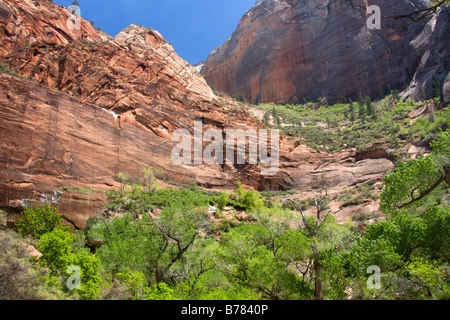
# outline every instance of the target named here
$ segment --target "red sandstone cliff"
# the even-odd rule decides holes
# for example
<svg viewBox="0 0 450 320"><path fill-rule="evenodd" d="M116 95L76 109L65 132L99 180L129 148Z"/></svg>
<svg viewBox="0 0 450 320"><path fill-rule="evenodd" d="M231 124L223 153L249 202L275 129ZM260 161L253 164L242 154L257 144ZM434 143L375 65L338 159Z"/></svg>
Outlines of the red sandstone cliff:
<svg viewBox="0 0 450 320"><path fill-rule="evenodd" d="M352 98L357 99L360 93L373 98L384 96L387 85L402 90L412 81L411 85L405 96L419 97L418 83L422 83L430 97L432 93L431 82L434 73L443 84L449 70L450 50L449 46L450 8L442 8L434 18L417 23L402 31L396 31L396 27L408 23L408 19L398 20L383 18L381 30L370 30L367 26L367 6L379 5L382 16L393 16L411 12L426 6L432 6L430 2L418 0L410 1L361 1L319 0L315 1L293 0L262 0L244 15L232 36L221 46L211 53L201 72L214 89L257 103L271 102L284 103L324 97L333 103Z"/></svg>
<svg viewBox="0 0 450 320"><path fill-rule="evenodd" d="M132 25L113 38L98 32L82 19L79 30L68 28L66 23L71 14L66 9L48 1L36 1L0 0L0 62L12 75L0 74L0 204L13 205L30 198L39 200L43 193L52 195L61 187L85 187L97 190L110 190L120 185L114 178L121 171L132 177L141 177L143 168L149 167L162 170L167 179L182 183L196 182L205 187L233 187L236 179L256 189L277 189L295 188L309 192L308 188L326 179L331 187L340 188L380 178L394 166L386 157L365 158L357 159L354 151L337 154L320 154L309 148L282 138L280 154L280 170L276 176L260 176L260 165L222 165L174 166L171 160L171 152L175 143L171 141L172 134L178 127L193 132L194 119L202 119L206 128L213 128L225 131L230 128L259 128L262 124L245 110L245 106L215 95L202 76L175 53L172 46L155 30ZM105 198L97 195L76 194L63 197L60 210L68 221L82 228L90 214L96 214L95 210L101 208ZM95 211L84 212L81 208L88 208Z"/></svg>

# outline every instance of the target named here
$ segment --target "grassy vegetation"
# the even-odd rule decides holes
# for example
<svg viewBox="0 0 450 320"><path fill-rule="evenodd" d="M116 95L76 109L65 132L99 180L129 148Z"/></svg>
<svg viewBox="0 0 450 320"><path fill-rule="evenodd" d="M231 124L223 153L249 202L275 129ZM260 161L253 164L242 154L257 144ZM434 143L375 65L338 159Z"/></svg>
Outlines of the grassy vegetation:
<svg viewBox="0 0 450 320"><path fill-rule="evenodd" d="M0 64L0 73L6 74L12 76L24 79L28 79L27 78L19 75L17 71L17 69L12 69L7 63L3 62L1 63Z"/></svg>
<svg viewBox="0 0 450 320"><path fill-rule="evenodd" d="M381 299L435 300L450 298L450 282L444 271L448 264L450 208L446 203L436 201L449 188L443 186L410 212L400 211L392 217L368 226L366 234L356 234L349 225L338 225L332 214L319 221L314 216L302 221L299 212L277 202L270 209L262 204L262 194L244 190L239 183L232 193L210 193L192 184L186 188L174 189L150 189L146 186L125 188L109 195L116 199L109 209L119 214L114 217L97 216L90 219L85 230L71 234L67 228L60 225L60 216L50 207L28 209L19 224L19 235L12 230L6 231L4 214L0 212L0 251L0 261L20 265L20 268L8 268L6 263L0 264L2 290L0 298L39 299L130 300L292 300L325 299L373 299L376 294ZM367 287L367 268L370 264L380 266L382 291ZM221 207L232 206L233 219L226 218L223 211L213 216L206 211L211 204ZM376 186L367 184L341 197L359 195L370 198ZM25 249L30 242L43 254L38 261L27 259ZM71 287L71 270L79 267L81 285L75 289ZM362 223L379 217L377 213L360 214L354 220ZM317 199L311 198L298 203L305 210L314 208ZM243 209L249 218L239 221L237 213ZM321 273L312 267L320 259ZM299 229L292 229L301 221L307 224ZM327 200L320 204L323 210L327 210ZM317 293L317 280L321 285L321 291ZM313 248L320 251L320 256L315 255Z"/></svg>
<svg viewBox="0 0 450 320"><path fill-rule="evenodd" d="M416 119L410 119L409 114L433 103L430 101L423 102L405 101L399 101L397 95L393 93L378 101L363 100L349 104L337 104L327 107L314 103L295 105L288 104L284 105L266 104L257 106L262 110L267 111L263 121L271 127L279 129L286 135L301 138L302 143L311 147L318 151L326 151L331 152L351 148L356 148L363 151L378 143L384 143L395 149L399 149L408 142L428 144L435 139L441 130L445 130L450 127L450 109L446 108L432 112L426 116L422 116Z"/></svg>
<svg viewBox="0 0 450 320"><path fill-rule="evenodd" d="M96 190L90 188L78 187L74 187L64 186L66 187L62 187L57 191L62 192L66 191L69 192L77 192L87 194L95 194L104 193L104 192Z"/></svg>
<svg viewBox="0 0 450 320"><path fill-rule="evenodd" d="M368 183L360 186L356 188L348 188L338 195L335 196L333 200L337 201L342 202L341 209L346 207L359 205L369 201L373 202L379 199L378 195L380 190L376 190L376 187L372 183Z"/></svg>

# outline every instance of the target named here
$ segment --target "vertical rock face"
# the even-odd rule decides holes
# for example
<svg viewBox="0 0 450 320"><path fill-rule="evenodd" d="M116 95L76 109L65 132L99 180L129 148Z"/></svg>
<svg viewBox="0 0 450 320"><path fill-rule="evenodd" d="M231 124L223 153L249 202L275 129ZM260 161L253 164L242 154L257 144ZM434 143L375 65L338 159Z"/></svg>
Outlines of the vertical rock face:
<svg viewBox="0 0 450 320"><path fill-rule="evenodd" d="M374 159L357 158L354 151L337 154L320 154L296 141L292 142L281 136L279 172L273 176L260 175L261 165L174 165L170 156L177 142L170 141L175 130L184 129L194 134L194 120L201 119L205 129L217 129L224 133L229 129L258 129L262 124L244 110L243 106L225 98L217 97L201 75L175 53L172 46L155 30L133 25L126 28L114 38L98 32L88 23L81 19L79 29L67 27L72 13L50 1L12 0L0 0L0 62L2 69L0 76L0 205L20 205L24 199L42 199L64 187L110 190L121 185L114 178L121 171L133 178L142 177L142 169L149 167L162 170L166 179L181 183L195 182L204 187L233 188L236 180L260 190L297 188L309 192L308 187L327 179L331 187L349 186L380 178L393 167L392 162L382 155ZM105 198L96 195L75 194L61 199L59 210L75 226L82 228L88 217L101 207ZM289 49L279 73L263 73L274 82L270 87L275 94L290 84L284 80L294 62L306 70L313 70L311 46L300 46L301 52L296 46ZM284 14L283 19L298 19L289 9L297 2L272 1L277 11L263 2L258 6L261 10L257 15L243 19L253 20L263 25L280 12ZM329 9L319 4L309 2L302 2L309 10L309 21L317 28L323 28L323 21L312 19L314 15L324 15ZM250 53L245 56L243 66L273 61L254 47L255 58ZM268 36L254 29L254 35L239 42L243 48ZM314 83L319 80L311 76L298 76L298 83ZM255 83L254 75L241 73L242 83ZM292 41L296 40L296 26L292 24ZM284 34L283 28L274 24L279 36ZM334 68L324 60L323 68ZM305 36L303 44L311 41ZM321 53L327 47L322 44ZM320 81L328 81L324 75ZM86 205L90 210L81 210Z"/></svg>
<svg viewBox="0 0 450 320"><path fill-rule="evenodd" d="M67 23L74 17L68 10L49 1L32 1L0 0L0 64L12 75L0 74L0 202L4 203L29 197L37 193L51 193L59 187L70 186L107 190L119 185L113 178L122 171L133 177L141 177L143 168L150 167L162 170L167 179L183 183L196 182L210 187L230 185L239 174L232 166L225 172L221 166L177 166L172 164L171 153L176 143L171 141L173 132L181 128L193 132L195 119L202 119L206 126L222 130L231 127L258 127L260 123L240 115L243 121L231 121L232 117L239 116L239 110L216 97L202 76L191 66L177 55L171 45L155 30L134 25L128 27L113 38L97 32L89 23L80 18L79 28L70 28Z"/></svg>
<svg viewBox="0 0 450 320"><path fill-rule="evenodd" d="M404 98L412 98L416 100L421 100L421 95L419 89L420 85L424 88L427 98L433 98L433 80L434 76L438 80L444 103L448 104L450 101L450 97L444 93L450 85L450 7L439 11L438 15L434 16L429 20L421 31L409 45L413 54L411 56L416 59L410 61L415 67L415 72L412 80L403 94Z"/></svg>
<svg viewBox="0 0 450 320"><path fill-rule="evenodd" d="M450 102L450 71L445 80L445 83L443 87L443 91L444 103L446 103L448 105Z"/></svg>
<svg viewBox="0 0 450 320"><path fill-rule="evenodd" d="M384 95L388 83L391 88L403 89L412 80L416 73L419 78L435 73L443 81L449 69L449 42L445 40L448 35L449 10L446 8L439 11L439 17L424 29L425 21L414 24L405 30L396 32L395 28L409 21L405 20L382 19L382 28L378 30L370 30L367 26L367 7L372 4L379 5L383 16L393 16L406 13L429 6L431 2L418 0L410 1L347 1L325 0L312 1L306 0L261 0L245 14L231 38L211 54L201 72L210 84L217 90L255 102L275 102L282 103L291 102L305 98L310 99L325 97L332 103L350 98L357 98L359 93L373 97ZM438 44L431 49L426 46ZM420 65L426 70L420 71Z"/></svg>

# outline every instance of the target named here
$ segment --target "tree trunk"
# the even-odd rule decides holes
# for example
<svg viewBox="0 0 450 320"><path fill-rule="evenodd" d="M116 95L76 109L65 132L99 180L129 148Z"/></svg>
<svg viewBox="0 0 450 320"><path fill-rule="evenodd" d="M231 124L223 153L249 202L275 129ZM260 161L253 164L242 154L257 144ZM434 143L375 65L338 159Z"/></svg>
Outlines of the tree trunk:
<svg viewBox="0 0 450 320"><path fill-rule="evenodd" d="M320 258L320 254L316 244L313 244L312 248L314 259L314 267L315 287L315 299L318 300L323 300L322 293L322 268Z"/></svg>
<svg viewBox="0 0 450 320"><path fill-rule="evenodd" d="M323 300L322 293L322 287L321 270L321 266L319 261L315 261L314 269L315 273L315 299L318 300Z"/></svg>
<svg viewBox="0 0 450 320"><path fill-rule="evenodd" d="M450 186L450 165L445 165L444 167L445 175L445 179L446 183Z"/></svg>

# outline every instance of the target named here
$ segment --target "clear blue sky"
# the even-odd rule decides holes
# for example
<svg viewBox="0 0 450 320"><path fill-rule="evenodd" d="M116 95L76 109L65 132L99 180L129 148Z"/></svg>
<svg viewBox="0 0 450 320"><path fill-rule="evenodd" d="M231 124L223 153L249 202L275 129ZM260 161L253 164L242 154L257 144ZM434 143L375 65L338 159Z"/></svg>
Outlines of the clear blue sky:
<svg viewBox="0 0 450 320"><path fill-rule="evenodd" d="M206 60L209 53L223 43L230 36L237 26L242 16L255 4L257 0L79 0L81 11L81 16L88 21L94 21L95 26L101 26L104 31L113 37L130 24L134 24L152 28L160 32L174 47L177 53L191 64ZM71 4L72 0L53 0L57 4L67 6Z"/></svg>

